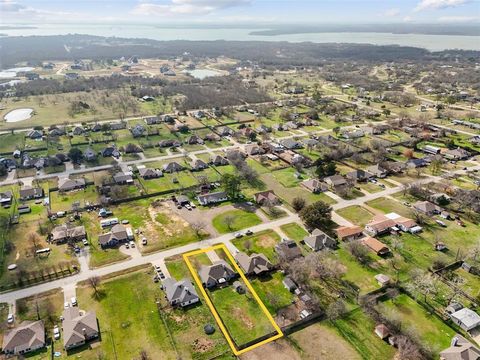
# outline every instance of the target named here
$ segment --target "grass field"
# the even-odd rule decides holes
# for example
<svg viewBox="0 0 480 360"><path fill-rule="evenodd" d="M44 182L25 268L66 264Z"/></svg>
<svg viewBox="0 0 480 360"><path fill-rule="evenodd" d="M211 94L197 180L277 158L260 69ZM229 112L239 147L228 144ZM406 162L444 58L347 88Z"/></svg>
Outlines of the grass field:
<svg viewBox="0 0 480 360"><path fill-rule="evenodd" d="M375 323L369 318L359 309L356 309L344 318L334 321L334 326L341 335L344 338L353 346L363 359L385 359L383 360L393 359L396 352L396 349L380 339L374 332Z"/></svg>
<svg viewBox="0 0 480 360"><path fill-rule="evenodd" d="M216 216L212 219L212 223L215 229L221 234L236 231L260 224L262 222L260 218L254 213L238 209L233 209L235 210L230 210ZM234 218L232 222L229 227L225 220L226 219Z"/></svg>
<svg viewBox="0 0 480 360"><path fill-rule="evenodd" d="M242 238L233 240L233 244L241 251L246 253L249 255L252 253L263 253L271 262L276 262L276 255L274 247L280 240L280 236L276 232L272 230L265 230Z"/></svg>
<svg viewBox="0 0 480 360"><path fill-rule="evenodd" d="M279 271L260 277L256 277L250 280L253 287L258 295L272 315L275 316L280 309L290 305L294 299L294 295L284 287L282 282L285 276Z"/></svg>
<svg viewBox="0 0 480 360"><path fill-rule="evenodd" d="M302 227L296 223L292 223L288 224L285 224L280 227L283 232L287 235L289 239L292 239L296 241L300 241L304 239L308 234L306 230Z"/></svg>
<svg viewBox="0 0 480 360"><path fill-rule="evenodd" d="M398 214L409 218L413 218L413 212L411 209L399 202L388 198L381 197L371 201L365 203L373 208L383 211L385 213L394 212Z"/></svg>
<svg viewBox="0 0 480 360"><path fill-rule="evenodd" d="M337 210L336 213L342 217L346 219L355 225L362 226L362 227L371 220L374 215L364 207L356 205L355 205Z"/></svg>
<svg viewBox="0 0 480 360"><path fill-rule="evenodd" d="M414 333L418 334L419 339L429 348L431 349L437 358L440 351L450 346L451 339L455 335L455 331L448 326L441 320L434 315L429 313L406 294L402 294L385 302L380 306L381 312L394 316L399 319L406 328L413 328Z"/></svg>

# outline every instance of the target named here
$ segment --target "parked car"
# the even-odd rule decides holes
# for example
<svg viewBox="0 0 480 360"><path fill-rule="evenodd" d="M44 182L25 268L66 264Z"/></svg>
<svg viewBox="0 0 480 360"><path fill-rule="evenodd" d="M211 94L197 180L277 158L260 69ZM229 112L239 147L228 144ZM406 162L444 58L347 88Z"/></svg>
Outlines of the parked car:
<svg viewBox="0 0 480 360"><path fill-rule="evenodd" d="M60 338L60 331L58 326L56 324L53 329L53 331L54 339L57 340Z"/></svg>
<svg viewBox="0 0 480 360"><path fill-rule="evenodd" d="M250 230L247 230L245 234L248 235L252 235L253 233L253 231L249 229Z"/></svg>
<svg viewBox="0 0 480 360"><path fill-rule="evenodd" d="M84 246L89 246L88 240L87 239L83 239L82 241Z"/></svg>
<svg viewBox="0 0 480 360"><path fill-rule="evenodd" d="M192 209L193 208L189 205L191 204L186 204L185 207L187 210L191 211Z"/></svg>
<svg viewBox="0 0 480 360"><path fill-rule="evenodd" d="M125 243L125 248L128 249L130 248L129 243Z"/></svg>
<svg viewBox="0 0 480 360"><path fill-rule="evenodd" d="M443 227L447 227L447 226L443 221L439 220L435 220L436 223Z"/></svg>
<svg viewBox="0 0 480 360"><path fill-rule="evenodd" d="M240 238L244 235L241 233L236 233L234 234L235 238Z"/></svg>
<svg viewBox="0 0 480 360"><path fill-rule="evenodd" d="M147 245L147 238L143 237L142 240L142 245Z"/></svg>
<svg viewBox="0 0 480 360"><path fill-rule="evenodd" d="M64 308L66 309L70 307L70 306L69 302L65 302L64 304Z"/></svg>
<svg viewBox="0 0 480 360"><path fill-rule="evenodd" d="M190 205L192 208L196 208L196 205L193 203L192 203Z"/></svg>
<svg viewBox="0 0 480 360"><path fill-rule="evenodd" d="M128 224L129 222L129 220L125 220L127 219L123 220L122 219L122 224Z"/></svg>
<svg viewBox="0 0 480 360"><path fill-rule="evenodd" d="M130 243L129 243L131 248L135 248L135 244L134 241L130 241Z"/></svg>
<svg viewBox="0 0 480 360"><path fill-rule="evenodd" d="M76 306L78 305L76 297L72 297L71 300L71 304L72 306Z"/></svg>
<svg viewBox="0 0 480 360"><path fill-rule="evenodd" d="M13 324L14 322L14 315L12 314L8 314L7 321L8 324Z"/></svg>

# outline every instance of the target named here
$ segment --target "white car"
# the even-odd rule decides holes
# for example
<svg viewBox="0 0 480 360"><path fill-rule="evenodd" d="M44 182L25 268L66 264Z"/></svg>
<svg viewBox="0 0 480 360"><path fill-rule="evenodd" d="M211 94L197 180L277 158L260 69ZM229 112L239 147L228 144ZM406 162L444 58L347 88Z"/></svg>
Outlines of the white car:
<svg viewBox="0 0 480 360"><path fill-rule="evenodd" d="M142 240L142 245L147 245L147 238L143 237Z"/></svg>
<svg viewBox="0 0 480 360"><path fill-rule="evenodd" d="M69 302L65 302L64 304L64 308L66 309L70 307L70 306Z"/></svg>
<svg viewBox="0 0 480 360"><path fill-rule="evenodd" d="M130 241L130 243L129 243L131 248L135 248L135 242L134 241Z"/></svg>
<svg viewBox="0 0 480 360"><path fill-rule="evenodd" d="M238 232L239 233L236 233L234 234L235 238L240 238L244 235L243 234Z"/></svg>
<svg viewBox="0 0 480 360"><path fill-rule="evenodd" d="M56 324L53 329L53 331L54 339L57 340L60 338L60 331L58 326Z"/></svg>
<svg viewBox="0 0 480 360"><path fill-rule="evenodd" d="M8 324L13 324L14 322L14 315L12 314L8 314L7 321Z"/></svg>
<svg viewBox="0 0 480 360"><path fill-rule="evenodd" d="M83 239L82 241L84 246L88 246L89 244L87 239Z"/></svg>
<svg viewBox="0 0 480 360"><path fill-rule="evenodd" d="M76 297L72 297L71 300L71 305L73 306L77 306L78 304L77 305L77 301Z"/></svg>

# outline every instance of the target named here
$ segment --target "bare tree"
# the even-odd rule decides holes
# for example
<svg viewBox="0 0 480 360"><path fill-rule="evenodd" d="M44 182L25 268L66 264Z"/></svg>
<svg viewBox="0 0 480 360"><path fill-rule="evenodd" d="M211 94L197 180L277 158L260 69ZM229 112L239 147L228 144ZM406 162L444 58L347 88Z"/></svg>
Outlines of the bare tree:
<svg viewBox="0 0 480 360"><path fill-rule="evenodd" d="M342 317L347 313L347 309L345 303L341 300L337 300L329 305L326 311L327 318L332 321L334 321Z"/></svg>
<svg viewBox="0 0 480 360"><path fill-rule="evenodd" d="M206 223L204 221L200 220L193 222L191 225L192 230L194 231L197 238L200 238L202 232L205 228L206 227Z"/></svg>
<svg viewBox="0 0 480 360"><path fill-rule="evenodd" d="M95 296L96 297L98 297L99 292L98 289L101 283L101 280L99 276L94 275L89 278L88 277L88 282L89 286L93 289Z"/></svg>
<svg viewBox="0 0 480 360"><path fill-rule="evenodd" d="M226 227L227 225L228 230L232 231L232 226L235 221L235 216L231 215L228 215L224 217L223 221L225 225Z"/></svg>
<svg viewBox="0 0 480 360"><path fill-rule="evenodd" d="M39 235L35 232L30 232L28 235L28 240L32 245L35 251L37 250L40 239Z"/></svg>

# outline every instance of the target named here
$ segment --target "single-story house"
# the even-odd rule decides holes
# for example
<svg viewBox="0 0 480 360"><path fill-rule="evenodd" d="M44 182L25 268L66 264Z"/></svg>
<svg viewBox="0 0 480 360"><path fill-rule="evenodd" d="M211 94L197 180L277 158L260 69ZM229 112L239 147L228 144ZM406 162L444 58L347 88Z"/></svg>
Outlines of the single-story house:
<svg viewBox="0 0 480 360"><path fill-rule="evenodd" d="M428 201L418 201L411 206L416 210L425 214L428 216L439 214L442 212L442 208L437 205L432 203Z"/></svg>
<svg viewBox="0 0 480 360"><path fill-rule="evenodd" d="M457 325L461 327L463 330L468 331L472 330L480 326L480 317L477 313L470 309L466 308L462 308L461 310L455 312L450 315L451 320Z"/></svg>
<svg viewBox="0 0 480 360"><path fill-rule="evenodd" d="M183 279L179 281L173 278L168 278L162 281L162 287L166 294L167 299L171 306L176 306L185 307L192 304L199 302L199 298L195 288L191 282L187 279Z"/></svg>
<svg viewBox="0 0 480 360"><path fill-rule="evenodd" d="M303 147L301 143L297 141L292 138L286 138L288 139L281 140L280 143L283 146L287 149L291 150L294 149L299 149Z"/></svg>
<svg viewBox="0 0 480 360"><path fill-rule="evenodd" d="M385 286L389 284L391 280L389 276L384 274L378 274L374 276L375 279L381 287Z"/></svg>
<svg viewBox="0 0 480 360"><path fill-rule="evenodd" d="M192 145L198 144L202 144L205 142L197 135L193 135L186 139L186 143Z"/></svg>
<svg viewBox="0 0 480 360"><path fill-rule="evenodd" d="M256 144L249 144L245 146L245 152L249 155L260 155L265 153L265 151L263 148Z"/></svg>
<svg viewBox="0 0 480 360"><path fill-rule="evenodd" d="M146 130L144 126L140 124L138 124L136 125L130 129L131 132L133 137L139 137L143 136Z"/></svg>
<svg viewBox="0 0 480 360"><path fill-rule="evenodd" d="M367 168L367 172L371 173L374 176L378 178L384 178L388 175L388 171L385 169L379 164L375 164L375 165L370 166Z"/></svg>
<svg viewBox="0 0 480 360"><path fill-rule="evenodd" d="M158 169L146 168L140 168L139 171L139 175L144 179L152 179L162 177L163 175L162 171Z"/></svg>
<svg viewBox="0 0 480 360"><path fill-rule="evenodd" d="M45 328L42 319L37 321L23 321L19 326L5 332L3 339L2 351L7 355L22 355L45 347Z"/></svg>
<svg viewBox="0 0 480 360"><path fill-rule="evenodd" d="M220 155L215 155L210 158L210 163L216 166L221 166L230 164L229 163L229 161L225 158Z"/></svg>
<svg viewBox="0 0 480 360"><path fill-rule="evenodd" d="M179 147L183 144L178 140L170 139L165 139L167 140L163 140L159 141L158 145L163 148L166 147Z"/></svg>
<svg viewBox="0 0 480 360"><path fill-rule="evenodd" d="M161 122L158 116L147 116L149 117L145 117L144 120L147 125L151 125L156 124Z"/></svg>
<svg viewBox="0 0 480 360"><path fill-rule="evenodd" d="M368 236L361 240L361 243L375 253L380 256L384 256L390 252L389 248L384 244L378 240L372 237Z"/></svg>
<svg viewBox="0 0 480 360"><path fill-rule="evenodd" d="M87 235L84 226L69 226L69 224L63 224L52 229L49 239L53 242L57 244L68 242L76 242L81 240L86 239Z"/></svg>
<svg viewBox="0 0 480 360"><path fill-rule="evenodd" d="M101 155L104 157L113 157L118 159L120 157L120 153L115 146L107 146L109 147L105 147L101 152Z"/></svg>
<svg viewBox="0 0 480 360"><path fill-rule="evenodd" d="M204 286L208 288L211 288L225 284L227 284L231 279L235 278L238 274L234 272L228 263L223 260L215 261L211 266L203 265L199 272L200 279L201 279Z"/></svg>
<svg viewBox="0 0 480 360"><path fill-rule="evenodd" d="M21 189L20 189L19 193L20 197L20 200L24 201L26 200L42 198L44 196L44 192L43 188L39 187L25 187Z"/></svg>
<svg viewBox="0 0 480 360"><path fill-rule="evenodd" d="M134 182L133 178L131 174L122 172L119 172L113 175L113 181L118 185L131 184Z"/></svg>
<svg viewBox="0 0 480 360"><path fill-rule="evenodd" d="M198 159L192 160L190 163L190 167L191 165L192 170L197 171L199 171L208 168L208 166L203 160L196 158Z"/></svg>
<svg viewBox="0 0 480 360"><path fill-rule="evenodd" d="M264 254L258 254L254 253L249 256L243 252L238 252L235 256L235 260L246 275L260 275L270 271L273 269L273 265L267 258Z"/></svg>
<svg viewBox="0 0 480 360"><path fill-rule="evenodd" d="M62 324L63 334L64 349L68 351L69 350L83 345L88 341L99 337L99 329L95 311L87 312L81 311L76 305L63 310L63 320Z"/></svg>
<svg viewBox="0 0 480 360"><path fill-rule="evenodd" d="M307 246L311 248L313 251L317 251L322 250L326 248L335 249L337 246L337 241L329 236L319 229L314 229L310 236L305 237L303 240Z"/></svg>
<svg viewBox="0 0 480 360"><path fill-rule="evenodd" d="M290 261L294 259L302 256L301 250L298 246L296 242L292 240L282 240L281 242L275 245L275 250L278 255L287 261Z"/></svg>
<svg viewBox="0 0 480 360"><path fill-rule="evenodd" d="M203 194L197 196L197 199L201 205L206 206L212 204L223 202L228 200L228 197L226 193L222 191L221 191L219 192L218 192Z"/></svg>
<svg viewBox="0 0 480 360"><path fill-rule="evenodd" d="M392 227L396 226L396 224L394 220L390 219L383 215L377 215L373 217L373 218L370 222L365 225L365 231L369 234L373 236L375 236L387 233L391 230Z"/></svg>
<svg viewBox="0 0 480 360"><path fill-rule="evenodd" d="M452 160L463 160L468 159L471 155L471 153L466 150L462 148L458 148L456 149L452 149L446 150L443 154L447 159Z"/></svg>
<svg viewBox="0 0 480 360"><path fill-rule="evenodd" d="M459 334L456 334L451 341L450 347L440 352L440 360L476 360L480 359L480 348L474 345L469 341Z"/></svg>
<svg viewBox="0 0 480 360"><path fill-rule="evenodd" d="M26 135L31 139L41 139L43 136L43 132L39 130L32 130Z"/></svg>
<svg viewBox="0 0 480 360"><path fill-rule="evenodd" d="M331 188L342 187L340 186L345 186L347 183L346 179L343 176L339 175L335 175L331 176L325 177L323 181Z"/></svg>
<svg viewBox="0 0 480 360"><path fill-rule="evenodd" d="M341 132L341 136L346 139L354 139L362 137L365 135L364 131L360 129L355 129L353 130L343 130L345 131Z"/></svg>
<svg viewBox="0 0 480 360"><path fill-rule="evenodd" d="M64 178L59 180L58 185L58 190L61 192L68 191L72 191L72 190L85 188L86 184L85 179L81 178L75 179Z"/></svg>
<svg viewBox="0 0 480 360"><path fill-rule="evenodd" d="M110 232L100 235L98 241L102 248L110 247L114 247L122 243L133 239L133 234L132 229L121 224L117 224L112 227Z"/></svg>
<svg viewBox="0 0 480 360"><path fill-rule="evenodd" d="M265 191L259 192L255 194L254 195L254 199L257 204L262 205L267 204L265 203L269 202L272 204L276 204L280 203L280 201L273 191L274 190L267 190Z"/></svg>
<svg viewBox="0 0 480 360"><path fill-rule="evenodd" d="M406 166L409 168L417 168L424 167L428 166L428 161L424 158L414 158L416 159L411 159L406 162Z"/></svg>
<svg viewBox="0 0 480 360"><path fill-rule="evenodd" d="M308 179L301 182L301 185L313 193L318 193L323 192L328 190L328 185L323 182L317 179Z"/></svg>
<svg viewBox="0 0 480 360"><path fill-rule="evenodd" d="M183 170L183 166L182 166L176 162L170 162L168 163L163 165L163 171L168 173L172 173L176 172L181 171Z"/></svg>
<svg viewBox="0 0 480 360"><path fill-rule="evenodd" d="M355 240L363 236L363 229L359 226L353 226L349 227L345 226L342 226L334 230L336 233L338 238L343 241L348 241Z"/></svg>
<svg viewBox="0 0 480 360"><path fill-rule="evenodd" d="M217 130L221 136L230 136L234 134L234 130L226 126Z"/></svg>
<svg viewBox="0 0 480 360"><path fill-rule="evenodd" d="M8 190L7 191L1 192L0 193L0 206L5 206L3 207L10 206L12 202L12 191Z"/></svg>
<svg viewBox="0 0 480 360"><path fill-rule="evenodd" d="M346 176L349 179L356 180L354 181L361 182L366 181L374 177L374 175L366 171L359 169L360 170L355 170L347 173Z"/></svg>
<svg viewBox="0 0 480 360"><path fill-rule="evenodd" d="M92 148L87 148L84 153L83 155L86 161L92 161L96 160L97 156L96 152L91 149Z"/></svg>

